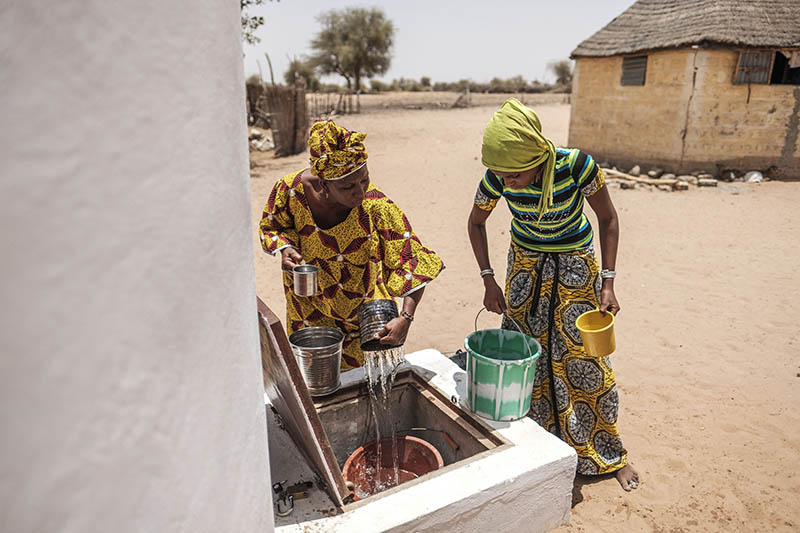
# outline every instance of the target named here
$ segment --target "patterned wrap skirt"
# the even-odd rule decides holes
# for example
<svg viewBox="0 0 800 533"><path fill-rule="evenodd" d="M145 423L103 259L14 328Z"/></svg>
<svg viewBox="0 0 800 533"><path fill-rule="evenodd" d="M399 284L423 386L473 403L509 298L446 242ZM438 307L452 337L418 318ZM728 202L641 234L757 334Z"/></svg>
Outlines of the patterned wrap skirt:
<svg viewBox="0 0 800 533"><path fill-rule="evenodd" d="M577 316L599 306L601 282L599 265L591 248L567 252L535 252L527 250L512 242L509 250L505 292L510 315L524 330L542 345L542 353L537 362L530 416L544 428L558 436L575 449L578 455L577 473L588 475L604 474L618 470L626 465L627 453L617 431L618 393L614 376L608 357L598 358L586 356L576 322ZM509 323L503 323L504 328L517 329Z"/></svg>

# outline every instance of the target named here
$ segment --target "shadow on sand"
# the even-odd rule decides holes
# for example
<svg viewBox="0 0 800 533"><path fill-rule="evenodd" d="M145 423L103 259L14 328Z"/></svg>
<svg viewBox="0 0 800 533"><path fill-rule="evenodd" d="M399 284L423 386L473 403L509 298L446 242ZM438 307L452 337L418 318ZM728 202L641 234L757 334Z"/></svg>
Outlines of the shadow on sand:
<svg viewBox="0 0 800 533"><path fill-rule="evenodd" d="M609 480L615 477L615 473L610 473L596 476L588 476L577 474L576 475L572 491L572 506L573 508L583 501L582 488L587 485L591 485Z"/></svg>

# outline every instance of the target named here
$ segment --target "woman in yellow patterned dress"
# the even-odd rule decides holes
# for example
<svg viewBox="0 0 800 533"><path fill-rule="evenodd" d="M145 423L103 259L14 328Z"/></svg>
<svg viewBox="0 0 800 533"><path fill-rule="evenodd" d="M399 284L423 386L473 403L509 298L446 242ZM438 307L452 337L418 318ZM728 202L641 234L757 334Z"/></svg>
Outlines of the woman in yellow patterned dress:
<svg viewBox="0 0 800 533"><path fill-rule="evenodd" d="M615 266L618 242L618 218L604 181L603 173L590 156L579 150L557 149L541 132L541 124L535 112L515 99L508 99L486 127L482 147L482 162L487 170L478 188L468 224L469 236L485 287L484 306L495 313L505 313L542 344L542 354L537 364L530 414L538 423L570 444L578 454L578 473L588 475L614 473L625 491L636 488L639 482L638 475L630 465L617 428L618 396L614 375L608 359L586 356L575 321L581 313L596 308L616 314L620 309L614 291ZM496 283L489 261L485 222L501 197L505 198L512 215L505 294ZM598 267L593 248L593 230L583 211L584 197L598 217L603 268Z"/></svg>
<svg viewBox="0 0 800 533"><path fill-rule="evenodd" d="M291 333L308 326L338 327L345 335L342 369L362 366L364 357L359 340L357 309L363 301L403 297L402 310L379 334L378 340L389 347L403 344L427 283L435 279L445 266L436 253L423 245L400 208L370 182L364 139L366 134L339 127L332 121L320 121L313 125L309 138L310 168L288 174L276 183L265 206L260 225L262 248L270 254L281 252L284 288L287 305L287 331ZM304 262L319 267L319 293L312 297L299 297L294 294L292 268Z"/></svg>

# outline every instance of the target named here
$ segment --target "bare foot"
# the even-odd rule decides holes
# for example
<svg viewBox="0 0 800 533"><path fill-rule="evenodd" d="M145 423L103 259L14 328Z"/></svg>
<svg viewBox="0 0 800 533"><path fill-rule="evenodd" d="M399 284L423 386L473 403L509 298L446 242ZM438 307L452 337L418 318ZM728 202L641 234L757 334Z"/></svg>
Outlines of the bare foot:
<svg viewBox="0 0 800 533"><path fill-rule="evenodd" d="M625 491L630 491L637 488L639 484L639 479L637 471L629 464L628 464L616 472L616 478Z"/></svg>

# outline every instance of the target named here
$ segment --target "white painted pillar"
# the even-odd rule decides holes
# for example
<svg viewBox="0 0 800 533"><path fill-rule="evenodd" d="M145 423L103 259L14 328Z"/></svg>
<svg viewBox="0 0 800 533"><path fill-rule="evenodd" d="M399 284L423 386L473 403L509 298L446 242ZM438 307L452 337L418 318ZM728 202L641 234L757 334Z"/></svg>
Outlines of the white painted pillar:
<svg viewBox="0 0 800 533"><path fill-rule="evenodd" d="M43 2L43 0L4 2L0 16L0 274L0 530L11 532L261 532L273 529L256 311L239 6L235 0Z"/></svg>

